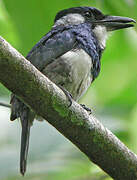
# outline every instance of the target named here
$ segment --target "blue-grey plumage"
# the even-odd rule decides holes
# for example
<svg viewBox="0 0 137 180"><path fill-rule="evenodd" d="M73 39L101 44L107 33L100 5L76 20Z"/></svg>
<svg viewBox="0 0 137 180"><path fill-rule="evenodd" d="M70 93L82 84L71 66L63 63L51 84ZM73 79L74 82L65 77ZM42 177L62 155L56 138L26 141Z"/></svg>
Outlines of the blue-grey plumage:
<svg viewBox="0 0 137 180"><path fill-rule="evenodd" d="M93 81L98 75L100 71L100 63L101 55L105 47L107 36L108 31L124 28L130 27L134 26L129 22L136 22L132 19L128 18L113 16L105 16L102 12L95 8L91 7L77 7L61 11L56 15L54 25L49 33L46 34L32 49L28 54L26 58L38 69L57 85L61 86L71 94L74 100L78 101L84 94L87 90L90 85ZM26 168L27 156L28 152L29 140L30 128L32 124L35 117L35 113L29 107L19 100L19 98L12 94L11 101L11 120L15 120L16 118L20 118L22 127L21 147L20 164L20 172L24 175Z"/></svg>

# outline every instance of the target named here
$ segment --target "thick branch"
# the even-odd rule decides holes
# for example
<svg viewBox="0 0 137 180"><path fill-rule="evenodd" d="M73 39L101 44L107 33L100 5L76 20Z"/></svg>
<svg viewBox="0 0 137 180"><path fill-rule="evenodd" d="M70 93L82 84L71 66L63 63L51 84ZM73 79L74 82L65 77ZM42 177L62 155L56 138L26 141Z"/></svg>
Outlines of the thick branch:
<svg viewBox="0 0 137 180"><path fill-rule="evenodd" d="M11 108L11 105L4 103L0 102L0 106L5 106L3 107Z"/></svg>
<svg viewBox="0 0 137 180"><path fill-rule="evenodd" d="M89 115L80 105L73 101L72 106L68 108L69 102L64 93L54 84L40 72L28 61L12 47L7 43L4 39L0 38L0 82L7 87L7 88L18 96L36 112L36 113L44 118L73 143L84 153L88 156L90 160L99 166L112 177L117 180L133 180L137 179L137 156L132 152L119 140L96 119L93 115Z"/></svg>

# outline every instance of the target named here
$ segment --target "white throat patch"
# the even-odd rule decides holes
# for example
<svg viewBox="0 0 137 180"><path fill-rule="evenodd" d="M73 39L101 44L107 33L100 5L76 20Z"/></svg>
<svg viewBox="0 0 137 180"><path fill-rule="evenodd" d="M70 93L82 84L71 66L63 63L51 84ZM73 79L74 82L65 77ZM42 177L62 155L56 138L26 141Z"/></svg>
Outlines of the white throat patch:
<svg viewBox="0 0 137 180"><path fill-rule="evenodd" d="M105 26L103 26L97 25L94 29L93 31L95 35L98 40L99 44L102 49L105 49L106 45L106 41L108 36L108 33Z"/></svg>
<svg viewBox="0 0 137 180"><path fill-rule="evenodd" d="M54 26L53 27L60 25L77 25L81 23L84 23L85 21L84 17L82 15L75 13L73 14L69 14L65 16L64 16L55 22Z"/></svg>

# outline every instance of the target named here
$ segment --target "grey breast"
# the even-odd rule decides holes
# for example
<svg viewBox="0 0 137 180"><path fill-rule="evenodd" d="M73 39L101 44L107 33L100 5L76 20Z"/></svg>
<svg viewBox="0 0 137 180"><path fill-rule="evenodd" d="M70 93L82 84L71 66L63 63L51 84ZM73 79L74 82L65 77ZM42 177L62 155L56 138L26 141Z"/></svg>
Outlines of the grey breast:
<svg viewBox="0 0 137 180"><path fill-rule="evenodd" d="M56 84L61 86L71 93L74 100L79 100L80 97L85 93L87 89L90 85L92 81L91 68L92 70L92 61L90 56L82 49L78 50L69 51L60 57L56 59L49 64L44 68L42 72L52 81Z"/></svg>

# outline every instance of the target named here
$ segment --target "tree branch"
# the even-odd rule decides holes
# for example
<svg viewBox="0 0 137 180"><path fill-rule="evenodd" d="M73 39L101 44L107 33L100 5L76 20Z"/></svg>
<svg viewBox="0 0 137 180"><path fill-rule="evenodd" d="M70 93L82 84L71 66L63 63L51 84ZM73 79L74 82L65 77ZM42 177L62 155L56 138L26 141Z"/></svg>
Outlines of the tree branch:
<svg viewBox="0 0 137 180"><path fill-rule="evenodd" d="M137 156L132 152L116 137L97 120L93 115L89 115L81 106L74 101L70 107L68 107L69 103L67 98L60 88L59 88L40 72L16 50L2 38L0 38L0 82L19 97L40 116L45 119L74 144L85 154L87 155L90 160L96 164L106 172L113 178L117 180L133 180L137 179Z"/></svg>
<svg viewBox="0 0 137 180"><path fill-rule="evenodd" d="M0 106L5 106L3 107L11 108L11 105L1 102L0 101Z"/></svg>

